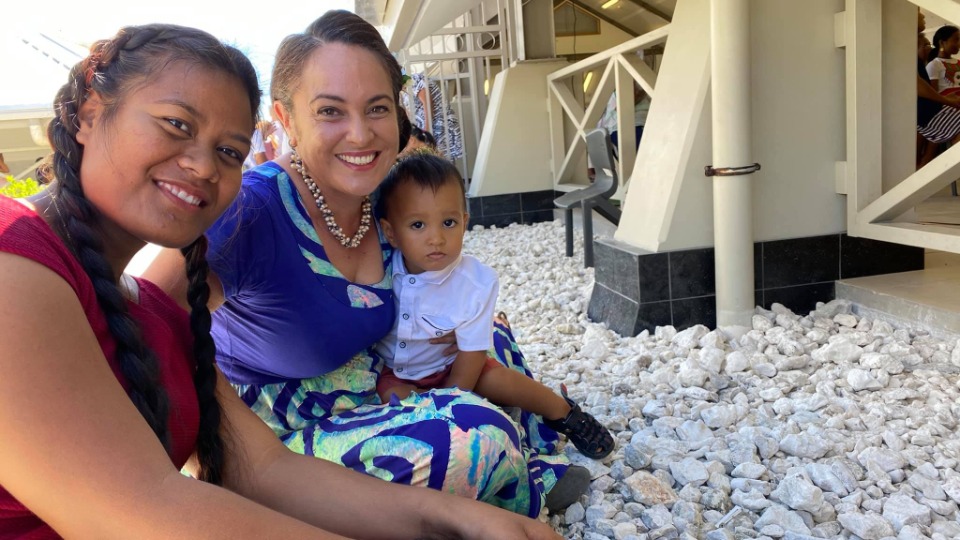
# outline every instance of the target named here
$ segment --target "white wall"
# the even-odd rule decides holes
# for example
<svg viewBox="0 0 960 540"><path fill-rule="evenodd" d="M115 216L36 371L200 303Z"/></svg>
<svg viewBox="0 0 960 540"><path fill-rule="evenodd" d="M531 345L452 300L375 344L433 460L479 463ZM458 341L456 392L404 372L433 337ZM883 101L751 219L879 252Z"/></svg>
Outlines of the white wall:
<svg viewBox="0 0 960 540"><path fill-rule="evenodd" d="M751 4L752 158L763 165L761 171L753 175L754 229L756 241L763 241L840 233L845 231L845 197L836 193L834 162L845 160L844 50L834 47L834 13L844 10L844 0L814 0L802 3L791 0L754 0ZM911 72L915 69L916 7L905 0L883 0L884 41L883 46L883 183L885 191L901 181L914 170L915 134L915 85ZM703 166L710 161L710 101L704 107L667 235L654 243L649 232L636 227L641 221L625 218L615 238L649 250L661 251L711 246L713 242L711 181L703 176ZM637 200L659 191L648 182L644 190L636 195ZM658 137L648 124L645 137ZM632 178L631 187L643 184L640 178ZM661 78L657 92L666 91ZM667 55L676 43L667 42ZM787 25L769 21L790 21Z"/></svg>
<svg viewBox="0 0 960 540"><path fill-rule="evenodd" d="M566 60L535 60L522 62L497 74L492 85L489 106L477 152L469 193L472 197L553 189L553 176L551 171L550 122L547 107L547 75L567 65Z"/></svg>
<svg viewBox="0 0 960 540"><path fill-rule="evenodd" d="M763 170L753 175L755 240L761 241L838 233L845 229L844 198L835 193L834 163L844 159L844 52L834 46L834 13L843 10L843 0L816 0L805 2L789 0L754 0L751 4L751 37L752 153L754 161L761 163ZM703 108L676 203L669 220L669 229L656 238L635 219L624 219L616 238L648 250L659 251L711 246L713 242L712 181L704 176L703 167L711 163L710 106L709 99ZM644 166L638 166L630 187L643 186L635 196L639 200L664 191L649 180L635 177ZM678 82L664 79L661 71L650 120L655 113L658 95L675 93L667 87ZM664 70L673 47L693 47L690 43L667 40ZM648 124L644 137L659 137L655 125Z"/></svg>
<svg viewBox="0 0 960 540"><path fill-rule="evenodd" d="M754 0L751 5L752 134L754 159L764 168L754 176L754 221L755 239L759 241L831 234L845 231L845 197L837 194L834 174L836 161L845 160L844 50L834 46L834 14L845 9L843 0L817 0L799 3L791 0ZM770 25L769 21L784 21Z"/></svg>

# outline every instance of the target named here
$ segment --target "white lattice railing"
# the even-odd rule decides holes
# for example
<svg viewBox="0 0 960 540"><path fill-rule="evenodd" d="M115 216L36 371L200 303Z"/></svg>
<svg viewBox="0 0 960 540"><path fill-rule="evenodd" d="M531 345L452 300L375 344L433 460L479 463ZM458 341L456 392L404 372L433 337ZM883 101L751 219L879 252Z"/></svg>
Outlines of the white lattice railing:
<svg viewBox="0 0 960 540"><path fill-rule="evenodd" d="M550 104L554 182L561 190L565 184L581 182L583 176L578 171L586 151L585 134L595 128L603 115L611 95L616 91L619 161L617 174L624 184L632 173L636 158L636 141L634 127L634 82L638 85L653 99L657 74L636 52L665 43L671 25L667 25L558 70L548 77ZM586 86L584 93L591 89L594 77L600 77L585 106L578 96L581 87ZM572 130L564 130L565 118L573 126Z"/></svg>
<svg viewBox="0 0 960 540"><path fill-rule="evenodd" d="M466 178L471 173L488 106L488 92L496 72L510 65L515 53L511 45L515 31L515 18L511 10L513 4L499 0L478 4L429 36L400 51L398 58L408 73L421 73L440 90L442 106L435 107L428 91L424 106L430 110L439 110L444 124L448 126L450 113L456 116L462 134L463 154L455 161ZM413 112L413 100L418 99L408 90L408 111ZM420 126L430 131L431 126ZM440 148L449 154L449 148Z"/></svg>

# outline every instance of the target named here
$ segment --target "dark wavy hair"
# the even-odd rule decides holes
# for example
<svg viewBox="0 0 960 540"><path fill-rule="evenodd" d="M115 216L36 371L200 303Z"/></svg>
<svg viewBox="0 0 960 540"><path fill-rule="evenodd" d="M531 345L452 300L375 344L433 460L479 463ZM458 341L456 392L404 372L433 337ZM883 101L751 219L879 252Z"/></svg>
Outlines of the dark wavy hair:
<svg viewBox="0 0 960 540"><path fill-rule="evenodd" d="M405 115L402 111L399 98L403 84L403 76L401 67L395 57L391 54L379 32L369 23L356 14L343 10L331 10L312 22L303 33L288 36L281 42L276 55L271 83L271 96L289 111L293 110L292 96L299 87L306 62L316 49L328 43L338 43L360 47L374 54L386 71L391 81L393 99L397 110L398 128L401 134L399 148L404 149L410 133L404 129L403 122Z"/></svg>
<svg viewBox="0 0 960 540"><path fill-rule="evenodd" d="M52 162L56 180L53 185L53 202L61 216L55 226L92 281L99 305L105 315L112 336L116 342L116 361L129 385L129 397L165 447L169 449L168 398L161 384L157 358L145 343L139 326L130 315L111 268L103 254L103 243L99 227L100 212L84 195L79 175L84 149L77 141L78 113L92 91L96 92L103 104L103 120L110 123L130 92L149 84L170 62L184 61L203 68L226 73L236 78L248 93L251 116L255 122L260 104L260 90L255 70L249 60L237 49L225 45L204 31L174 25L152 24L122 28L112 39L95 42L88 56L70 70L67 83L57 93L54 104L56 114L48 129L48 136L53 149ZM181 251L185 254L189 285L190 323L194 338L193 350L196 366L194 380L200 408L200 420L197 450L200 463L200 479L221 485L225 451L220 433L221 411L215 396L216 374L214 364L215 346L210 334L211 317L207 307L210 289L207 285L206 238L202 236Z"/></svg>
<svg viewBox="0 0 960 540"><path fill-rule="evenodd" d="M389 203L397 189L405 183L412 183L424 189L430 189L435 193L443 186L447 184L455 184L459 187L463 202L463 207L466 212L466 198L464 181L458 170L451 161L427 149L419 149L403 157L392 168L379 186L376 213L379 218L389 219L388 214Z"/></svg>
<svg viewBox="0 0 960 540"><path fill-rule="evenodd" d="M940 48L941 44L960 31L960 28L954 26L946 25L939 28L934 34L932 41L932 49L928 55L927 62L931 61L939 56Z"/></svg>

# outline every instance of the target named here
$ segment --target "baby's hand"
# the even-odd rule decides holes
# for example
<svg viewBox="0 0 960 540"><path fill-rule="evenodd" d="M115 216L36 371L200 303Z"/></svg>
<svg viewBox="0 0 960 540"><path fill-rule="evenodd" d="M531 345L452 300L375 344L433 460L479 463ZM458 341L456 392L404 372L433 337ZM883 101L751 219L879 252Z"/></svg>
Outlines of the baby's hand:
<svg viewBox="0 0 960 540"><path fill-rule="evenodd" d="M430 344L448 344L449 346L444 349L443 354L448 356L459 353L459 349L457 344L456 337L453 331L442 336L429 339Z"/></svg>

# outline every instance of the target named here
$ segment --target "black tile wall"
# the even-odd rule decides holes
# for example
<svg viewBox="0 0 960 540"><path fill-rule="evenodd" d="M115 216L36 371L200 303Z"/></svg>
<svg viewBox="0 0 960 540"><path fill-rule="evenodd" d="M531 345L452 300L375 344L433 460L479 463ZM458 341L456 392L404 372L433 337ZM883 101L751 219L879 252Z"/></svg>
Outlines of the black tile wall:
<svg viewBox="0 0 960 540"><path fill-rule="evenodd" d="M588 317L593 320L605 322L610 329L622 335L634 335L640 331L637 327L638 323L638 303L610 289L599 283L595 283L588 307Z"/></svg>
<svg viewBox="0 0 960 540"><path fill-rule="evenodd" d="M763 289L839 280L840 235L822 236L766 242L762 243L763 271Z"/></svg>
<svg viewBox="0 0 960 540"><path fill-rule="evenodd" d="M526 225L554 220L555 218L553 210L541 210L529 211L523 210L521 218L521 223Z"/></svg>
<svg viewBox="0 0 960 540"><path fill-rule="evenodd" d="M671 324L680 330L695 324L716 325L714 270L714 250L710 248L647 254L633 254L601 241L595 243L595 286L588 315L592 320L607 322L618 332L628 331L632 335L659 325ZM754 243L755 304L768 308L774 303L779 303L799 313L814 309L817 302L825 302L835 298L835 280L846 278L923 269L923 249L851 237L843 234Z"/></svg>
<svg viewBox="0 0 960 540"><path fill-rule="evenodd" d="M470 214L470 225L476 225L504 227L513 223L530 224L554 220L553 201L559 194L554 190L543 190L531 192L477 197L468 197L468 210Z"/></svg>
<svg viewBox="0 0 960 540"><path fill-rule="evenodd" d="M712 328L716 326L716 299L714 295L691 298L672 300L673 324L678 331L698 324L702 324Z"/></svg>
<svg viewBox="0 0 960 540"><path fill-rule="evenodd" d="M672 252L669 253L671 299L704 296L714 293L714 279L715 269L713 248Z"/></svg>
<svg viewBox="0 0 960 540"><path fill-rule="evenodd" d="M828 282L780 288L767 289L762 291L764 297L762 303L758 304L768 309L774 303L778 303L788 307L792 310L799 313L805 313L815 309L817 302L828 302L835 298L835 281Z"/></svg>
<svg viewBox="0 0 960 540"><path fill-rule="evenodd" d="M553 190L541 190L543 191L526 192L520 194L522 211L552 210L555 208L554 201L558 196L557 192Z"/></svg>
<svg viewBox="0 0 960 540"><path fill-rule="evenodd" d="M854 237L843 235L841 239L840 256L840 271L842 279L881 274L904 272L923 268L924 260L924 249L909 246Z"/></svg>
<svg viewBox="0 0 960 540"><path fill-rule="evenodd" d="M638 256L638 268L640 295L639 300L643 303L670 301L670 264L668 252ZM601 244L595 243L595 247Z"/></svg>
<svg viewBox="0 0 960 540"><path fill-rule="evenodd" d="M481 197L481 203L482 211L484 216L490 216L508 214L518 214L521 210L521 201L519 192L514 194L497 195Z"/></svg>

